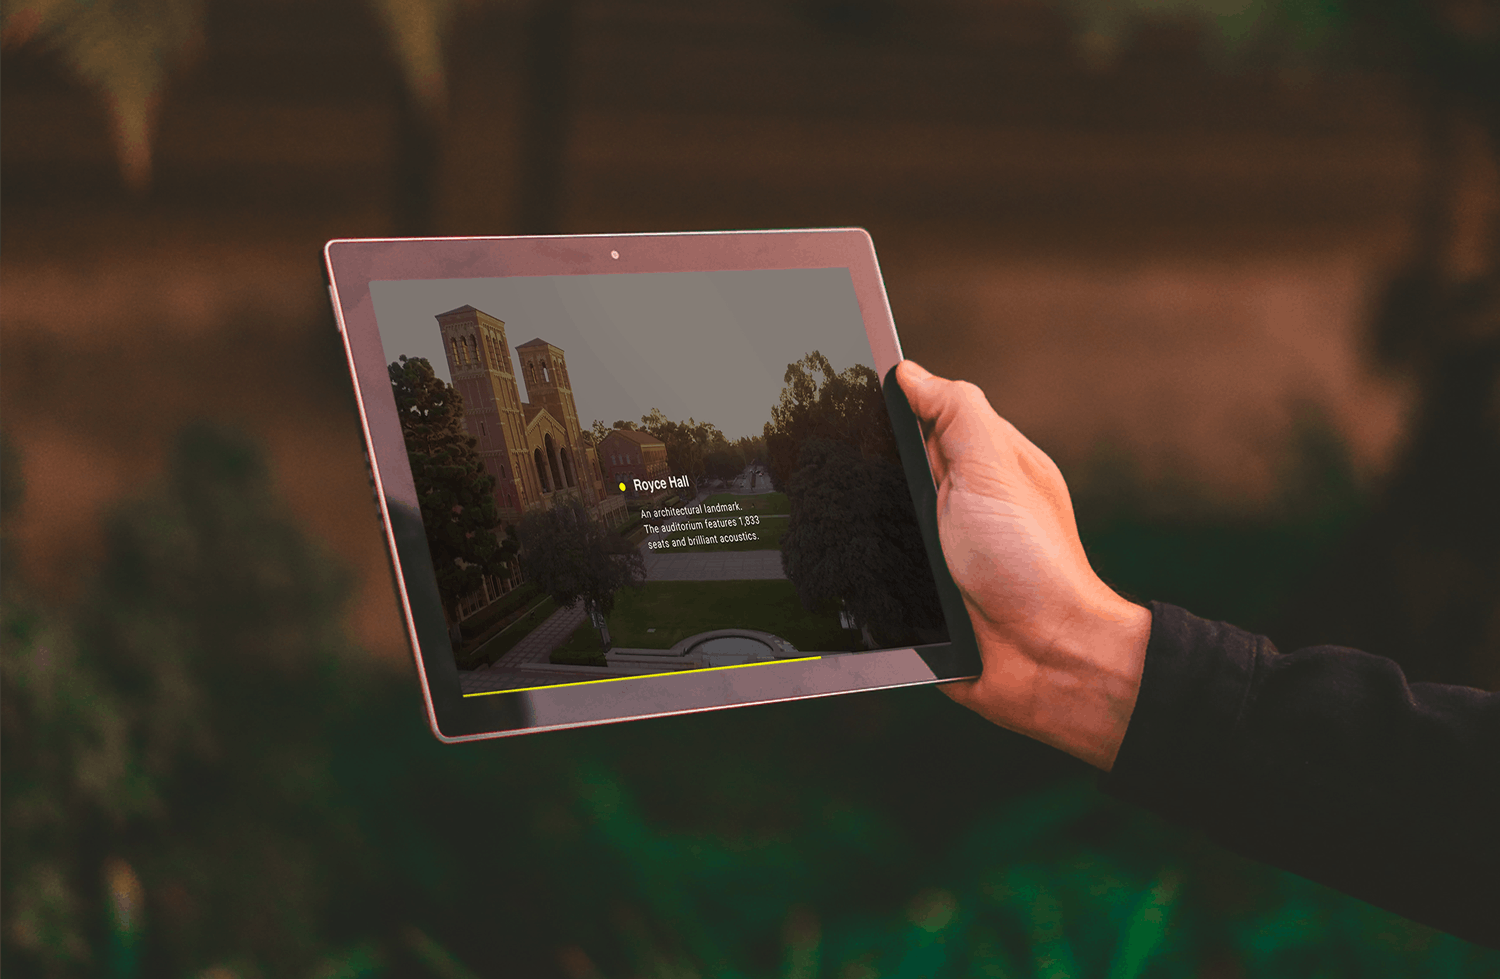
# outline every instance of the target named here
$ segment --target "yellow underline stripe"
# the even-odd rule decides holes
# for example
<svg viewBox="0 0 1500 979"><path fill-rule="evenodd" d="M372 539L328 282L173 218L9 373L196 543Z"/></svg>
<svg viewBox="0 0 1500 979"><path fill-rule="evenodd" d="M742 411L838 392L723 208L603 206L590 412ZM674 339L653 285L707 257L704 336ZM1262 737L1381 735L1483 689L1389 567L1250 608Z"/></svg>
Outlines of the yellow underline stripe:
<svg viewBox="0 0 1500 979"><path fill-rule="evenodd" d="M820 660L822 656L810 656L798 658L700 668L688 670L665 671L661 673L619 677L608 677L575 681L532 687L465 693L462 697L472 697L489 695L532 691L601 683L667 677L723 670Z"/></svg>

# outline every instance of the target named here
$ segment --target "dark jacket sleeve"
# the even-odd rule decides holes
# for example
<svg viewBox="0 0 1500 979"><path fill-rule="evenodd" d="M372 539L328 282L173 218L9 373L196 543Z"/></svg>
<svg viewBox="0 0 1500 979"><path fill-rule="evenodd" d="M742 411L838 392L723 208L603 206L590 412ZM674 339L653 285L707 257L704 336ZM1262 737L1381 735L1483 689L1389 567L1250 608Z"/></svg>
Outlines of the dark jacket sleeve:
<svg viewBox="0 0 1500 979"><path fill-rule="evenodd" d="M1206 621L1168 604L1152 602L1153 622L1139 696L1113 769L1100 782L1106 792L1180 824L1200 828L1227 848L1324 884L1393 912L1480 944L1500 948L1500 694L1463 687L1407 682L1395 662L1355 650L1327 645L1280 654L1269 640L1223 623Z"/></svg>

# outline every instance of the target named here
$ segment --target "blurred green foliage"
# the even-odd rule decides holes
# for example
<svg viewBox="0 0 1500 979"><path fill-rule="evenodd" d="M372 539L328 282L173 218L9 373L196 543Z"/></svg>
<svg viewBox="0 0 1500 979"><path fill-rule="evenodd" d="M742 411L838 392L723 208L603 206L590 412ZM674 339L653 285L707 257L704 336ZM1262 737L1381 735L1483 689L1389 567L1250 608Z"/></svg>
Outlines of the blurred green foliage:
<svg viewBox="0 0 1500 979"><path fill-rule="evenodd" d="M1147 977L1233 975L1485 976L1500 970L1500 958L1290 876L1260 867L1100 795L1082 765L968 715L929 689L884 692L461 746L441 746L427 732L413 682L364 660L339 627L345 580L285 516L255 448L236 434L197 426L182 434L170 476L154 493L117 511L96 586L76 608L42 609L6 564L3 667L3 968L8 975L227 976L873 976ZM1197 572L1210 580L1243 559L1232 540L1203 550ZM1107 564L1135 551L1134 539L1119 536L1098 555ZM4 463L6 513L19 495L16 459ZM1150 589L1151 566L1131 570Z"/></svg>
<svg viewBox="0 0 1500 979"><path fill-rule="evenodd" d="M1203 489L1173 475L1185 467L1169 466L1160 477L1146 478L1128 453L1107 443L1101 444L1082 473L1072 479L1075 508L1083 540L1096 570L1117 589L1141 600L1161 600L1262 633L1274 633L1287 600L1325 572L1331 554L1370 512L1371 499L1333 422L1317 407L1308 403L1295 408L1291 436L1276 465L1275 497L1256 507L1215 500Z"/></svg>

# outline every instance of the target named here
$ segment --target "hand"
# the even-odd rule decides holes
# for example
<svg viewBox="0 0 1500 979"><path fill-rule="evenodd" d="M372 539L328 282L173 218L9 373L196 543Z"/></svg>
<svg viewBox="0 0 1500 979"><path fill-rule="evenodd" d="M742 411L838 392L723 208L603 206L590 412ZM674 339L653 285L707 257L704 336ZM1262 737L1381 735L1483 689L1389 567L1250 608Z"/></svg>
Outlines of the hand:
<svg viewBox="0 0 1500 979"><path fill-rule="evenodd" d="M982 676L941 686L945 694L999 725L1048 743L1106 771L1112 767L1135 703L1151 628L1151 612L1120 597L1092 571L1080 541L1067 487L1054 462L995 412L978 387L937 377L907 360L898 366L897 377L923 427L929 460L937 485L938 524L943 553L973 622L982 660Z"/></svg>

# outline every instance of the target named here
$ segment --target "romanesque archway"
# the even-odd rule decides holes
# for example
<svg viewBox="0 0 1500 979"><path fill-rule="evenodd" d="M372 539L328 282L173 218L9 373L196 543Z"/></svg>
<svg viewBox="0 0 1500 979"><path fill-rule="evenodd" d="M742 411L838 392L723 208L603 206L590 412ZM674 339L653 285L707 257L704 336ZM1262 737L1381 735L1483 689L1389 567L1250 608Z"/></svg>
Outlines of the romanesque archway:
<svg viewBox="0 0 1500 979"><path fill-rule="evenodd" d="M552 491L552 486L548 477L547 468L541 448L535 448L533 454L534 463L537 471L538 480L543 493L548 493Z"/></svg>
<svg viewBox="0 0 1500 979"><path fill-rule="evenodd" d="M547 433L544 437L545 454L551 470L554 488L563 488L565 484L560 470L556 445L551 435Z"/></svg>

